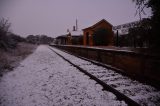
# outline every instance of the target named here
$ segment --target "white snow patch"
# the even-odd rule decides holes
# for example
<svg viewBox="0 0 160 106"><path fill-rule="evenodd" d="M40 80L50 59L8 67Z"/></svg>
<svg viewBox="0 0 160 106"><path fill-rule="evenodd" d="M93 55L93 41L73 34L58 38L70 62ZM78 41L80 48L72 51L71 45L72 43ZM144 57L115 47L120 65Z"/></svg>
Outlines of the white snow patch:
<svg viewBox="0 0 160 106"><path fill-rule="evenodd" d="M37 50L22 62L19 67L15 68L14 71L10 72L3 76L0 82L0 105L5 106L81 106L79 105L86 106L94 106L92 105L101 106L118 106L122 105L122 106L126 105L123 101L119 101L117 100L115 95L110 92L106 91L102 91L102 86L99 85L94 81L90 79L78 70L53 52L48 48L47 47L42 45L37 48Z"/></svg>
<svg viewBox="0 0 160 106"><path fill-rule="evenodd" d="M79 58L75 56L74 56L62 51L55 48L50 48L55 51L73 63L79 66L83 69L92 74L96 77L100 79L104 82L122 93L130 98L131 98L141 105L149 105L153 106L154 103L154 106L159 106L160 104L159 100L160 98L160 91L157 89L149 85L144 84L146 83L141 83L137 81L133 80L128 77L127 77L115 72L115 71L107 69L104 69L103 67L95 65L90 62ZM144 96L141 96L141 95L145 95L145 99ZM154 95L159 95L157 96L152 96ZM105 71L106 73L103 72ZM149 94L151 93L152 95ZM150 95L147 95L148 94Z"/></svg>

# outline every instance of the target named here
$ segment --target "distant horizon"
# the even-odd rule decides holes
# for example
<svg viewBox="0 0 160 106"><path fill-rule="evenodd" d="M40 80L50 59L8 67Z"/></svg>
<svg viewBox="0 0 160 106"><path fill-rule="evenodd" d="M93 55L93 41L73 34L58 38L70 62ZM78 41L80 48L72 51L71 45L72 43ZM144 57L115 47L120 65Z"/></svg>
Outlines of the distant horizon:
<svg viewBox="0 0 160 106"><path fill-rule="evenodd" d="M1 17L6 18L8 18L11 23L11 31L16 34L25 37L29 35L46 35L54 38L58 36L66 34L68 29L72 30L74 28L72 27L76 25L76 18L78 21L78 29L81 30L94 24L103 19L107 20L110 23L114 26L115 26L131 22L138 21L139 19L139 15L135 16L136 10L135 5L132 1L128 0L119 1L115 0L100 1L96 0L90 2L90 0L83 0L79 1L71 0L66 1L64 0L45 0L47 1L39 0L20 0L22 1L16 0L5 0L7 1L2 1L0 4L0 11ZM151 11L150 9L146 9L146 14L148 15L142 15L142 18L145 18L151 16Z"/></svg>

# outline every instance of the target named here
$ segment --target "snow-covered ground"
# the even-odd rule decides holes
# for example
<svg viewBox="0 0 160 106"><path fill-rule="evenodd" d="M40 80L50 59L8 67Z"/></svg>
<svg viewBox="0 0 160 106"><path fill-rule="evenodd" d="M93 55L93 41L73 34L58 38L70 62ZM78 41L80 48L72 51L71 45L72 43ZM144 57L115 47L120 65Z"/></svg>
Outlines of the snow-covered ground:
<svg viewBox="0 0 160 106"><path fill-rule="evenodd" d="M92 105L101 106L122 106L126 105L123 101L119 101L117 100L115 95L110 92L106 91L102 91L102 87L92 80L87 76L80 72L79 70L72 66L67 62L57 55L46 46L42 45L38 47L36 51L23 61L18 67L14 69L14 71L8 73L3 76L0 81L0 106L81 106L94 106Z"/></svg>
<svg viewBox="0 0 160 106"><path fill-rule="evenodd" d="M140 83L139 81L136 81L126 76L122 75L121 74L116 72L113 70L102 67L85 60L84 60L73 55L67 53L61 50L57 49L53 47L50 48L50 49L56 52L72 63L78 66L84 70L85 70L89 73L93 75L108 85L112 87L128 97L133 100L139 104L143 106L160 106L160 91L157 89L151 86L144 83Z"/></svg>

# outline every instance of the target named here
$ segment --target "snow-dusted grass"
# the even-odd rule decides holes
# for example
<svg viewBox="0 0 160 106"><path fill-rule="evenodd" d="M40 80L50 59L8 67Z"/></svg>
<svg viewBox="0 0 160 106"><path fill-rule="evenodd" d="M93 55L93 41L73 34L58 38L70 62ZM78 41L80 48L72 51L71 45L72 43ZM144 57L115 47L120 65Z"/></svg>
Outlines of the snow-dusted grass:
<svg viewBox="0 0 160 106"><path fill-rule="evenodd" d="M92 80L87 76L80 72L79 70L72 66L67 62L53 52L46 46L39 46L35 52L28 57L21 63L19 67L15 68L14 71L8 73L3 76L1 81L0 84L0 105L5 106L122 106L126 105L123 101L119 101L117 100L115 95L110 92L106 91L102 91L102 86L98 85L95 81Z"/></svg>
<svg viewBox="0 0 160 106"><path fill-rule="evenodd" d="M37 46L32 44L24 43L19 43L15 49L8 49L8 51L0 50L0 74L8 71L13 70L13 68L18 66L20 62L21 61L35 50Z"/></svg>

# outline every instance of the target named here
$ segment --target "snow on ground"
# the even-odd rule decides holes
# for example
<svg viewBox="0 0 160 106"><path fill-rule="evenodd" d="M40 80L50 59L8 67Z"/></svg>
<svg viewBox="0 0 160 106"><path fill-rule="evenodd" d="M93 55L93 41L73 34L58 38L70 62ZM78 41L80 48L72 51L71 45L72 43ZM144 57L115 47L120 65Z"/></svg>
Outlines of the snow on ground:
<svg viewBox="0 0 160 106"><path fill-rule="evenodd" d="M3 76L0 81L0 105L3 106L78 106L82 105L83 106L91 106L95 105L98 106L116 106L127 105L122 101L120 101L116 100L116 96L110 92L106 91L102 91L102 86L98 85L95 81L92 80L87 76L80 72L79 70L72 66L67 62L53 52L46 46L42 45L38 47L36 51L23 61L18 67L14 69L14 71L8 73Z"/></svg>
<svg viewBox="0 0 160 106"><path fill-rule="evenodd" d="M85 70L101 80L110 86L114 88L128 97L135 101L141 105L154 106L160 106L159 97L160 99L160 91L157 89L151 86L144 83L141 83L126 76L124 76L112 70L104 68L105 67L98 66L88 61L82 59L70 54L58 49L52 47L49 49L51 49L61 55L65 58L71 62L75 64L81 68Z"/></svg>

